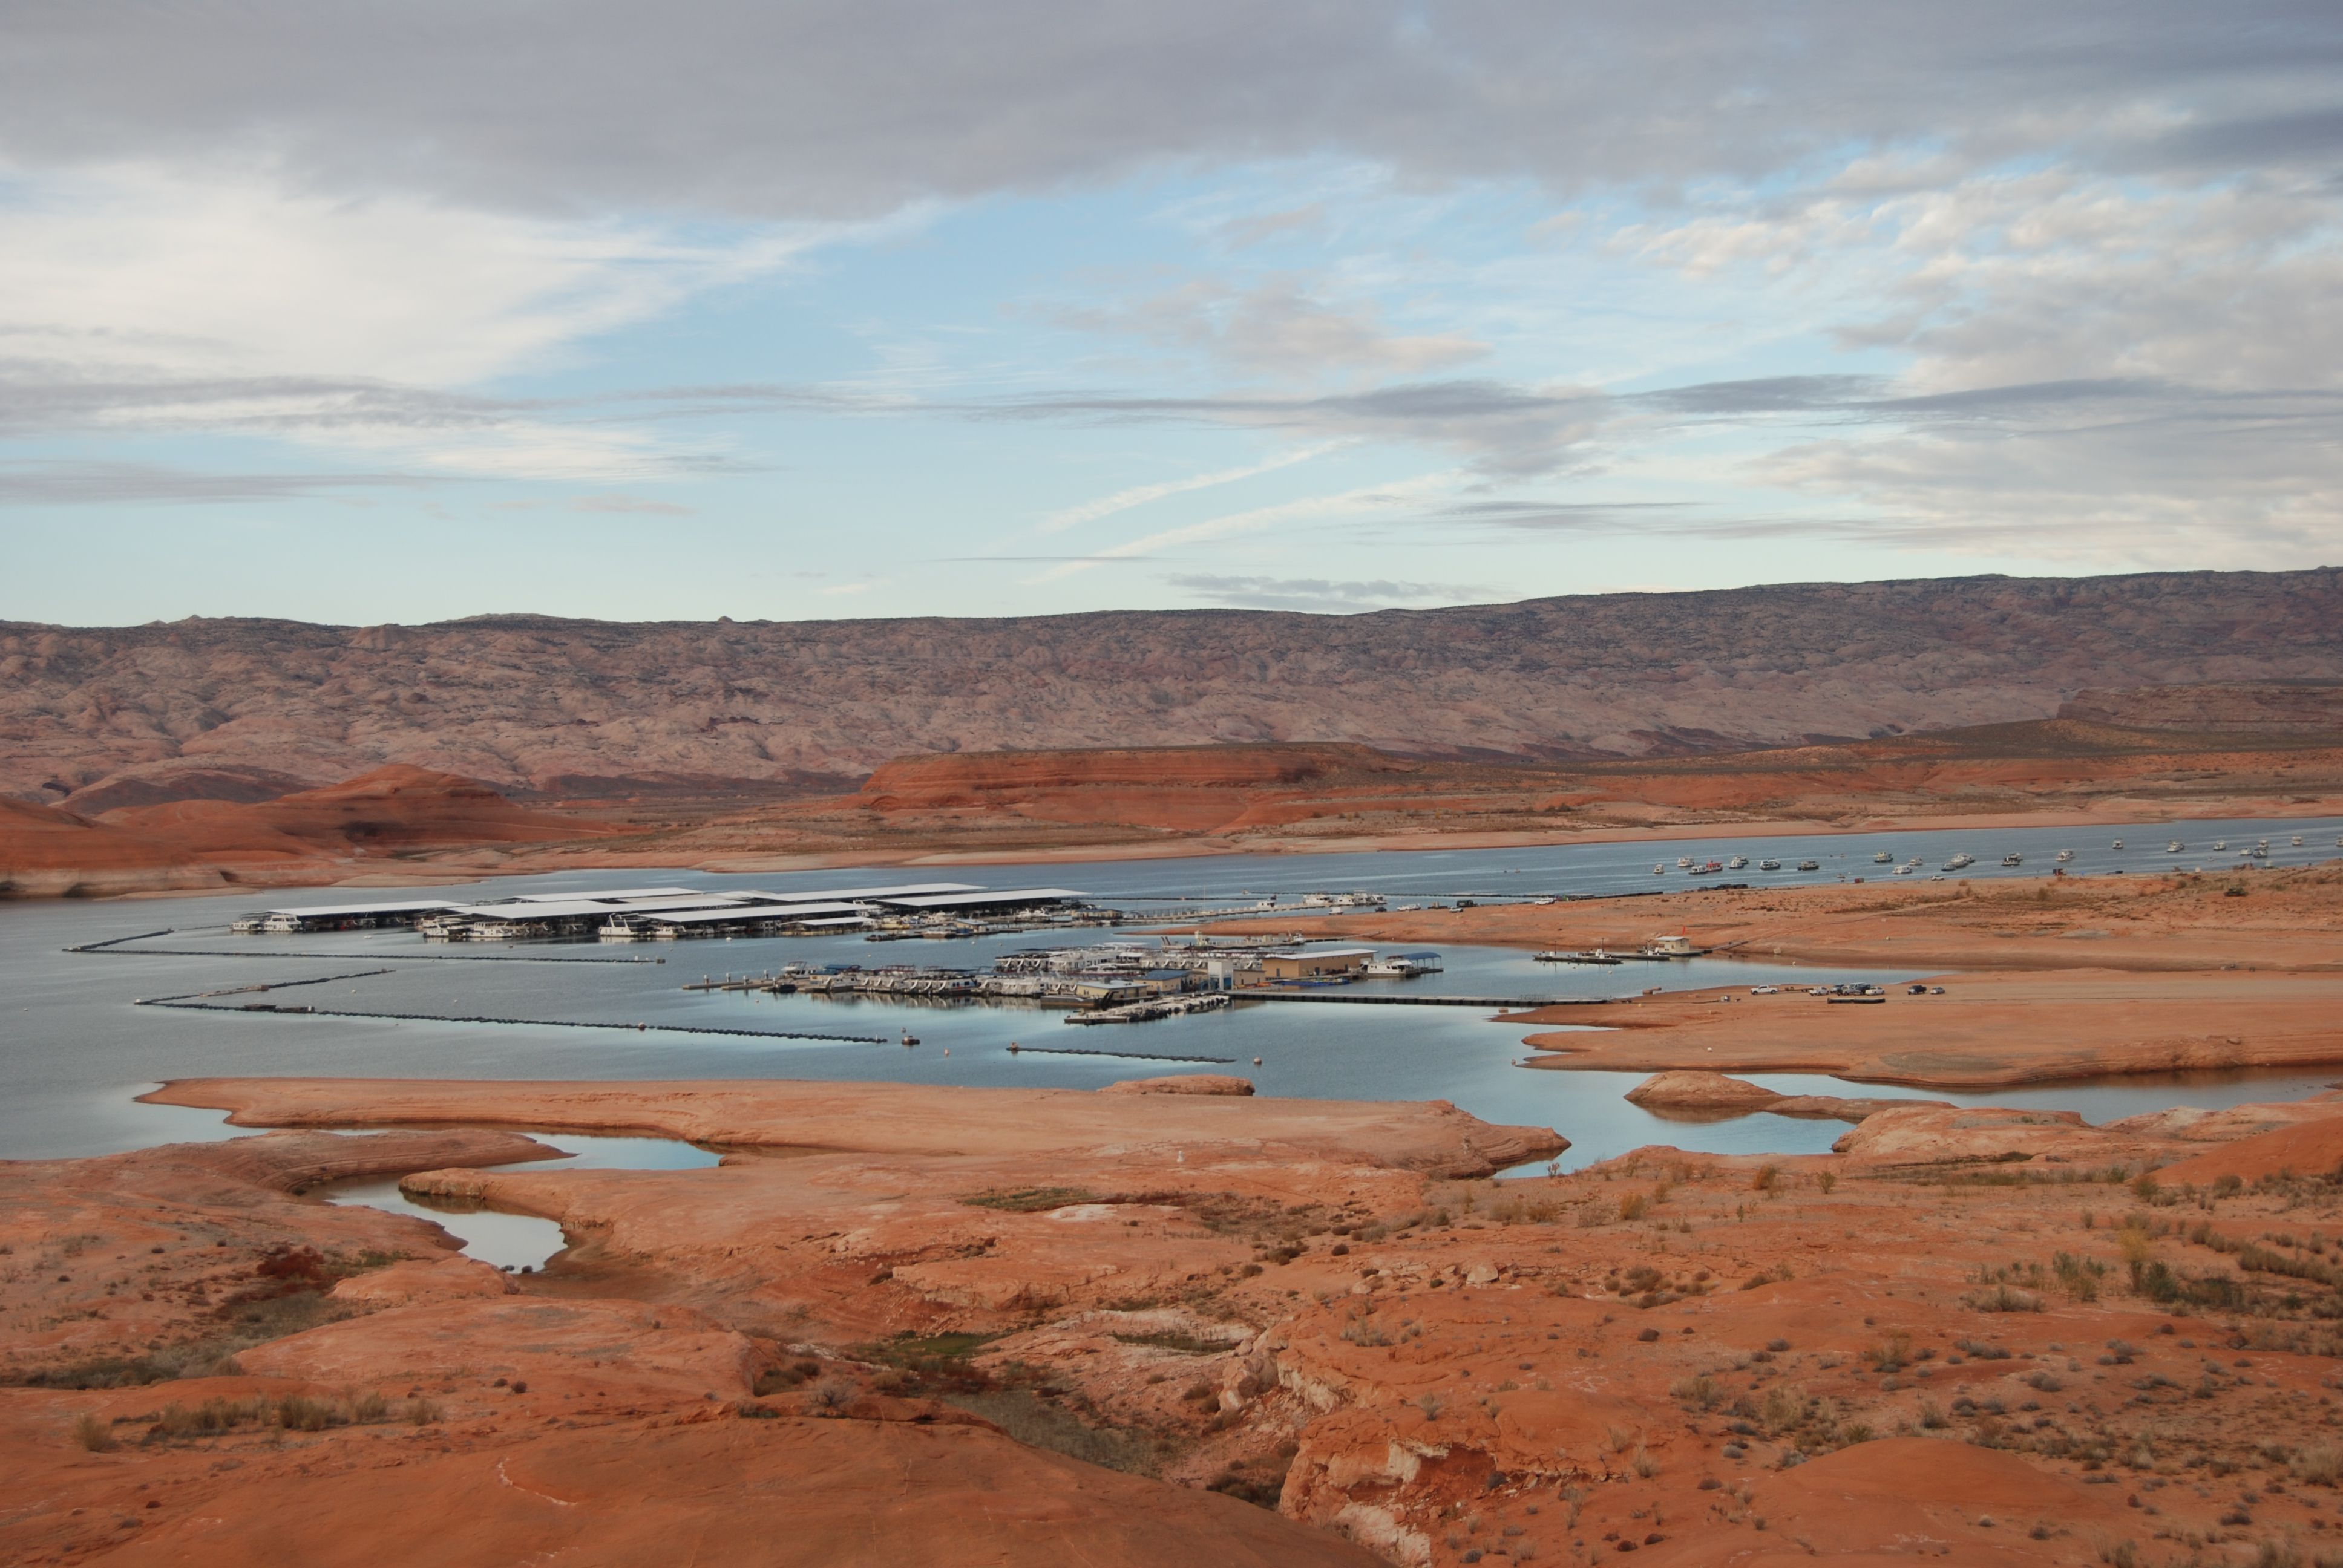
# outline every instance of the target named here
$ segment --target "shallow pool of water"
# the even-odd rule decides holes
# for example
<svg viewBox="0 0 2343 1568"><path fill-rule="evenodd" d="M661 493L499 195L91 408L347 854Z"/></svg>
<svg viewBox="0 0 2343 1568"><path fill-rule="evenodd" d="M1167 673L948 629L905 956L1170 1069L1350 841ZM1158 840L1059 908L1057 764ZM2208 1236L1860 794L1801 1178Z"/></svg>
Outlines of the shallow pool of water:
<svg viewBox="0 0 2343 1568"><path fill-rule="evenodd" d="M395 1180L368 1180L330 1184L314 1194L330 1203L366 1206L435 1222L461 1240L463 1254L511 1271L540 1269L568 1243L557 1221L469 1205L429 1202L407 1197ZM537 1161L484 1168L500 1171L545 1171L582 1169L659 1171L705 1168L719 1163L719 1156L684 1141L652 1138L587 1136L564 1132L530 1131L528 1135L572 1156L563 1161Z"/></svg>

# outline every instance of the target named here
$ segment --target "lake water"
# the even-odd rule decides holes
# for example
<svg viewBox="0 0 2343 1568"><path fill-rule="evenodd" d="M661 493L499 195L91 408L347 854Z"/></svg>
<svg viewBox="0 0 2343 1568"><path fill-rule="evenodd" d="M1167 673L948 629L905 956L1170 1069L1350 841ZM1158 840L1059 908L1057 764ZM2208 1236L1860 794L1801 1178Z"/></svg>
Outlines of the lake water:
<svg viewBox="0 0 2343 1568"><path fill-rule="evenodd" d="M693 941L631 946L428 947L407 931L235 939L224 930L230 917L275 903L366 902L382 894L311 889L294 894L0 904L0 1158L58 1158L231 1133L216 1113L134 1104L132 1098L166 1077L275 1074L520 1079L792 1078L1091 1089L1121 1078L1190 1070L1241 1072L1273 1096L1447 1100L1490 1121L1554 1127L1574 1141L1569 1167L1654 1141L1721 1152L1818 1152L1845 1126L1759 1116L1708 1124L1662 1121L1619 1098L1641 1075L1523 1070L1522 1027L1493 1024L1482 1010L1258 1002L1208 1015L1129 1026L1066 1027L1059 1011L987 1005L682 991L702 974L763 972L791 961L988 966L995 952L1053 940L1112 940L1111 931L879 945L850 937ZM1822 869L1731 879L1789 884L1876 876L1875 849L1938 865L1958 849L1976 856L1970 878L2046 876L2056 849L2073 847L2082 874L2230 865L2208 846L2270 840L2273 865L2333 859L2343 821L2318 819L1840 835L1342 855L1275 855L911 870L901 879L1071 887L1137 911L1172 910L1175 896L1225 902L1320 891L1377 890L1395 902L1644 891L1686 885L1675 856L1818 860ZM1516 950L1440 943L1444 973L1380 989L1511 997L1605 996L1663 986L1902 980L1905 974L1734 959L1586 969L1541 965ZM1948 1100L2077 1109L2093 1121L2180 1103L2209 1106L2298 1097L2330 1081L2333 1071L2074 1085ZM748 876L635 869L495 880L488 894L659 884L797 890L894 879L868 869ZM347 1011L544 1020L515 1024L182 1010L133 1005L138 999L335 976L265 1000ZM1668 905L1623 899L1620 940L1666 928ZM886 1044L660 1032L669 1027L864 1036ZM1780 1074L1757 1080L1783 1091L1846 1092L1835 1080ZM91 955L61 949L166 928L172 936ZM1128 1060L1116 1053L1222 1059L1195 1064ZM1010 1042L1091 1054L1009 1053ZM2207 855L2161 853L2176 836ZM2012 849L2026 857L2014 872L1997 864Z"/></svg>

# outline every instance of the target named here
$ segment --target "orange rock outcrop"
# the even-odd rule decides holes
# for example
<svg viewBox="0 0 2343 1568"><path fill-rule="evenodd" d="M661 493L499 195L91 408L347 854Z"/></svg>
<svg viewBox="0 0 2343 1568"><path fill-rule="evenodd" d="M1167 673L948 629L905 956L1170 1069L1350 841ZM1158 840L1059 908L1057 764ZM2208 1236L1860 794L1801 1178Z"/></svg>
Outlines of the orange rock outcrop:
<svg viewBox="0 0 2343 1568"><path fill-rule="evenodd" d="M1654 1148L1571 1176L1486 1181L1489 1150L1535 1158L1538 1139L1432 1107L1354 1107L1251 1098L954 1091L783 1084L618 1086L222 1081L174 1086L171 1098L316 1122L423 1118L725 1134L724 1163L690 1171L478 1170L528 1145L509 1133L290 1134L0 1171L12 1266L0 1280L0 1457L13 1481L0 1548L10 1559L491 1563L558 1553L600 1563L1513 1563L1982 1561L2080 1565L2191 1553L2312 1554L2337 1527L2335 1186L2319 1171L2190 1185L2180 1152L2254 1154L2259 1120L2343 1128L2343 1101L2098 1130L2060 1114L1885 1110L1849 1133L1865 1150L1803 1159L1716 1158ZM454 1157L406 1185L560 1219L572 1245L543 1273L500 1276L450 1256L433 1226L297 1196L316 1175Z"/></svg>
<svg viewBox="0 0 2343 1568"><path fill-rule="evenodd" d="M524 809L474 779L394 764L330 787L252 802L205 799L122 808L92 818L0 799L0 896L85 896L170 890L317 883L361 875L376 858L433 849L482 850L591 839L612 830L607 825Z"/></svg>

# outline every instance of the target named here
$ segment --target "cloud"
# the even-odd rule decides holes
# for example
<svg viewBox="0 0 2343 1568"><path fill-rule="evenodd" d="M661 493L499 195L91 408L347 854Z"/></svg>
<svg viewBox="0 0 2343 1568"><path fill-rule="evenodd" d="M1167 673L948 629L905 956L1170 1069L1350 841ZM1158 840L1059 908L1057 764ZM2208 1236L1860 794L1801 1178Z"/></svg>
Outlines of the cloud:
<svg viewBox="0 0 2343 1568"><path fill-rule="evenodd" d="M1220 225L1218 232L1223 243L1232 248L1246 248L1291 236L1307 234L1325 226L1330 216L1324 203L1313 202L1296 206L1227 219Z"/></svg>
<svg viewBox="0 0 2343 1568"><path fill-rule="evenodd" d="M1385 330L1371 305L1336 306L1314 297L1296 276L1280 275L1241 288L1216 278L1198 279L1139 300L1106 307L1064 307L1056 314L1060 323L1093 332L1134 336L1201 353L1230 373L1288 381L1314 379L1330 372L1363 372L1415 376L1486 356L1489 345L1459 334L1400 335Z"/></svg>
<svg viewBox="0 0 2343 1568"><path fill-rule="evenodd" d="M553 402L483 397L458 388L550 366L582 342L658 317L706 292L788 270L805 252L846 236L837 226L781 225L682 236L651 221L568 220L462 208L408 196L340 196L291 187L281 169L257 164L187 172L151 161L0 179L0 437L65 429L232 432L367 453L415 470L557 478L618 478L692 468L710 459L639 429L557 417Z"/></svg>
<svg viewBox="0 0 2343 1568"><path fill-rule="evenodd" d="M617 493L573 498L568 504L568 509L576 512L625 515L684 516L693 515L694 508L678 504L627 495Z"/></svg>
<svg viewBox="0 0 2343 1568"><path fill-rule="evenodd" d="M1467 501L1444 509L1441 520L1534 532L1620 533L1667 528L1673 520L1665 514L1686 511L1698 504L1691 501L1573 501L1526 499Z"/></svg>
<svg viewBox="0 0 2343 1568"><path fill-rule="evenodd" d="M2328 5L2089 1L2055 8L2001 0L1899 15L1891 27L1860 0L1736 8L1674 0L1631 7L1576 3L1263 7L1226 0L1154 7L1018 0L971 9L906 0L817 0L779 8L741 0L578 1L559 12L427 0L387 9L362 0L282 0L142 10L136 49L105 6L34 0L13 7L0 72L0 155L49 166L175 153L197 168L266 153L317 189L412 196L518 211L687 210L765 216L870 216L925 196L952 199L1118 179L1182 163L1274 160L1335 152L1388 165L1413 181L1529 177L1557 190L1750 180L1846 148L1903 142L1982 162L2051 139L2157 168L2217 156L2318 168L2332 146L2332 83L2343 67L2343 18Z"/></svg>
<svg viewBox="0 0 2343 1568"><path fill-rule="evenodd" d="M412 488L429 482L417 476L399 473L204 473L159 465L122 462L0 462L0 507L29 507L255 503L304 499L382 487Z"/></svg>
<svg viewBox="0 0 2343 1568"><path fill-rule="evenodd" d="M1529 387L1489 380L1399 383L1349 394L1285 397L1238 394L1179 397L1096 393L1047 393L960 406L974 417L1105 423L1182 422L1283 431L1324 437L1407 442L1445 447L1467 457L1475 468L1491 475L1525 476L1547 473L1567 462L1575 448L1593 437L1612 414L1612 398L1597 390L1579 387Z"/></svg>
<svg viewBox="0 0 2343 1568"><path fill-rule="evenodd" d="M1039 525L1039 532L1054 533L1173 496L1235 482L1305 462L1333 448L1331 443L1287 452L1260 462L1177 479L1133 487L1051 514Z"/></svg>
<svg viewBox="0 0 2343 1568"><path fill-rule="evenodd" d="M1487 595L1490 590L1468 585L1431 582L1404 582L1382 579L1361 581L1177 573L1163 579L1216 606L1349 613L1428 603L1457 603Z"/></svg>
<svg viewBox="0 0 2343 1568"><path fill-rule="evenodd" d="M779 268L835 231L806 226L742 231L729 239L684 241L649 222L556 220L465 208L403 196L355 196L300 190L268 166L189 172L146 162L41 174L0 186L0 347L15 357L168 376L325 376L396 383L447 385L476 382L528 365L577 340L658 316L689 295Z"/></svg>
<svg viewBox="0 0 2343 1568"><path fill-rule="evenodd" d="M1442 472L1243 510L1169 528L1110 549L1096 557L1068 560L1033 580L1046 583L1071 577L1100 562L1130 558L1242 533L1257 539L1269 538L1295 525L1314 525L1324 520L1421 508L1427 498L1453 491L1468 477L1455 472Z"/></svg>

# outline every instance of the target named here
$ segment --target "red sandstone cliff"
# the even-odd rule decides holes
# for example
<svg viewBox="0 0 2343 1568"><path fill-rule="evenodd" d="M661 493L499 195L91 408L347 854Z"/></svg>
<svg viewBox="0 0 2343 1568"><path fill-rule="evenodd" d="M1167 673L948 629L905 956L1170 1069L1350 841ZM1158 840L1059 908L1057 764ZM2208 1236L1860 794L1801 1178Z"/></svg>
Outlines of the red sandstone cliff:
<svg viewBox="0 0 2343 1568"><path fill-rule="evenodd" d="M204 799L124 809L93 818L0 799L0 895L85 895L235 885L312 883L357 873L369 855L423 849L532 844L575 839L607 830L598 826L527 810L475 780L405 766L390 766L333 786L250 804Z"/></svg>

